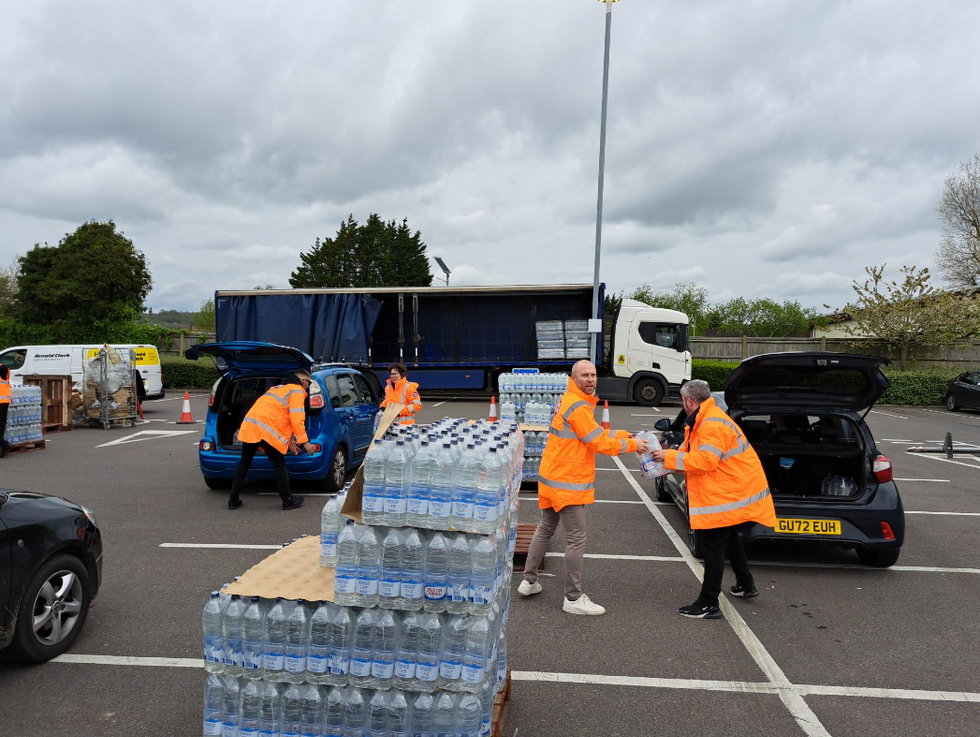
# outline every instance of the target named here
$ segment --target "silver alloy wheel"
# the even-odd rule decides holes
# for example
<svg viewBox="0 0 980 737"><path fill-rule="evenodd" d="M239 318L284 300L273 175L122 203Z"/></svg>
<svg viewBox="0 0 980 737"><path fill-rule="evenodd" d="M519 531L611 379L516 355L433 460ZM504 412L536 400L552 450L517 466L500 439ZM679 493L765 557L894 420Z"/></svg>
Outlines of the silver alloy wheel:
<svg viewBox="0 0 980 737"><path fill-rule="evenodd" d="M32 627L36 638L43 645L54 646L66 639L75 627L82 610L83 591L81 582L76 574L68 570L61 570L52 574L41 587L35 599L33 607Z"/></svg>
<svg viewBox="0 0 980 737"><path fill-rule="evenodd" d="M344 452L342 448L338 448L335 453L333 460L333 473L336 486L339 488L343 488L346 472L346 460Z"/></svg>

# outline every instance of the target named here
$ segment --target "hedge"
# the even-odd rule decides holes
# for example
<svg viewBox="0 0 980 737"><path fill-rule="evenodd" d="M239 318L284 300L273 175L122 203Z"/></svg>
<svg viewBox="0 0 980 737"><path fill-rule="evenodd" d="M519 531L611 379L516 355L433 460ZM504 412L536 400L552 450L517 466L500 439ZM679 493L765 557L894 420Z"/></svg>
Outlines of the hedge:
<svg viewBox="0 0 980 737"><path fill-rule="evenodd" d="M963 371L958 368L909 369L904 371L894 368L885 368L884 372L892 385L877 402L881 404L923 406L944 404L948 384ZM717 361L694 359L692 363L692 378L706 380L713 391L723 391L725 379L739 364L738 362Z"/></svg>
<svg viewBox="0 0 980 737"><path fill-rule="evenodd" d="M161 356L161 363L163 378L163 384L165 388L191 388L210 389L220 375L210 358L204 357L196 361L188 360L182 357L172 356Z"/></svg>

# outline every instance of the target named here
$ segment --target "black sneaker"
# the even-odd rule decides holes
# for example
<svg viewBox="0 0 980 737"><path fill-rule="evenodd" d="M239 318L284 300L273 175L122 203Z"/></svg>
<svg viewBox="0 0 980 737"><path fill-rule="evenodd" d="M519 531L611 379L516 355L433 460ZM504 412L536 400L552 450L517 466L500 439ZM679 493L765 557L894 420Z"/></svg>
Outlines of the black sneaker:
<svg viewBox="0 0 980 737"><path fill-rule="evenodd" d="M730 592L732 596L744 598L754 598L759 596L759 590L753 585L746 587L739 585L734 585L730 587Z"/></svg>
<svg viewBox="0 0 980 737"><path fill-rule="evenodd" d="M282 510L289 510L297 508L302 506L304 502L304 497L294 495L287 500L282 503Z"/></svg>
<svg viewBox="0 0 980 737"><path fill-rule="evenodd" d="M677 610L679 615L690 618L711 619L720 619L722 615L718 606L714 605L707 605L695 603L687 606L681 607Z"/></svg>
<svg viewBox="0 0 980 737"><path fill-rule="evenodd" d="M233 510L237 509L243 505L243 501L239 499L229 499L228 504L228 509Z"/></svg>

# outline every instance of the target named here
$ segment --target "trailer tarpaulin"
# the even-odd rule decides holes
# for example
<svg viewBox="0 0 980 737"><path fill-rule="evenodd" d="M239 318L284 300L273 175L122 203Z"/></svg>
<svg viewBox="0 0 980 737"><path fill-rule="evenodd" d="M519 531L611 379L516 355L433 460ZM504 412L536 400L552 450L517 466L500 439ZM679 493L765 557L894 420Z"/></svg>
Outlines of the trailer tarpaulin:
<svg viewBox="0 0 980 737"><path fill-rule="evenodd" d="M382 302L365 294L283 294L268 293L260 295L217 296L215 304L216 312L216 340L220 342L242 340L263 341L299 348L319 361L367 362L369 340L381 309Z"/></svg>

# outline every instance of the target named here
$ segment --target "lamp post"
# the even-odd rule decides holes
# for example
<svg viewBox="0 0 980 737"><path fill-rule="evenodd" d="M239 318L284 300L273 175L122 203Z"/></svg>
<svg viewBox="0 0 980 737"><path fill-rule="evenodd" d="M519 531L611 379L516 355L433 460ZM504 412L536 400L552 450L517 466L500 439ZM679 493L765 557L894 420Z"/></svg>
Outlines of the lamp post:
<svg viewBox="0 0 980 737"><path fill-rule="evenodd" d="M619 0L598 0L605 4L605 42L602 92L599 161L594 271L592 317L595 321L599 319L599 283L604 183L605 149L608 87L612 10L612 4ZM597 340L598 332L594 331L595 325L590 325L590 359L594 364L597 359Z"/></svg>
<svg viewBox="0 0 980 737"><path fill-rule="evenodd" d="M439 257L434 257L434 259L443 271L445 275L445 283L448 288L449 285L449 279L451 272L447 265L445 263L443 259Z"/></svg>

